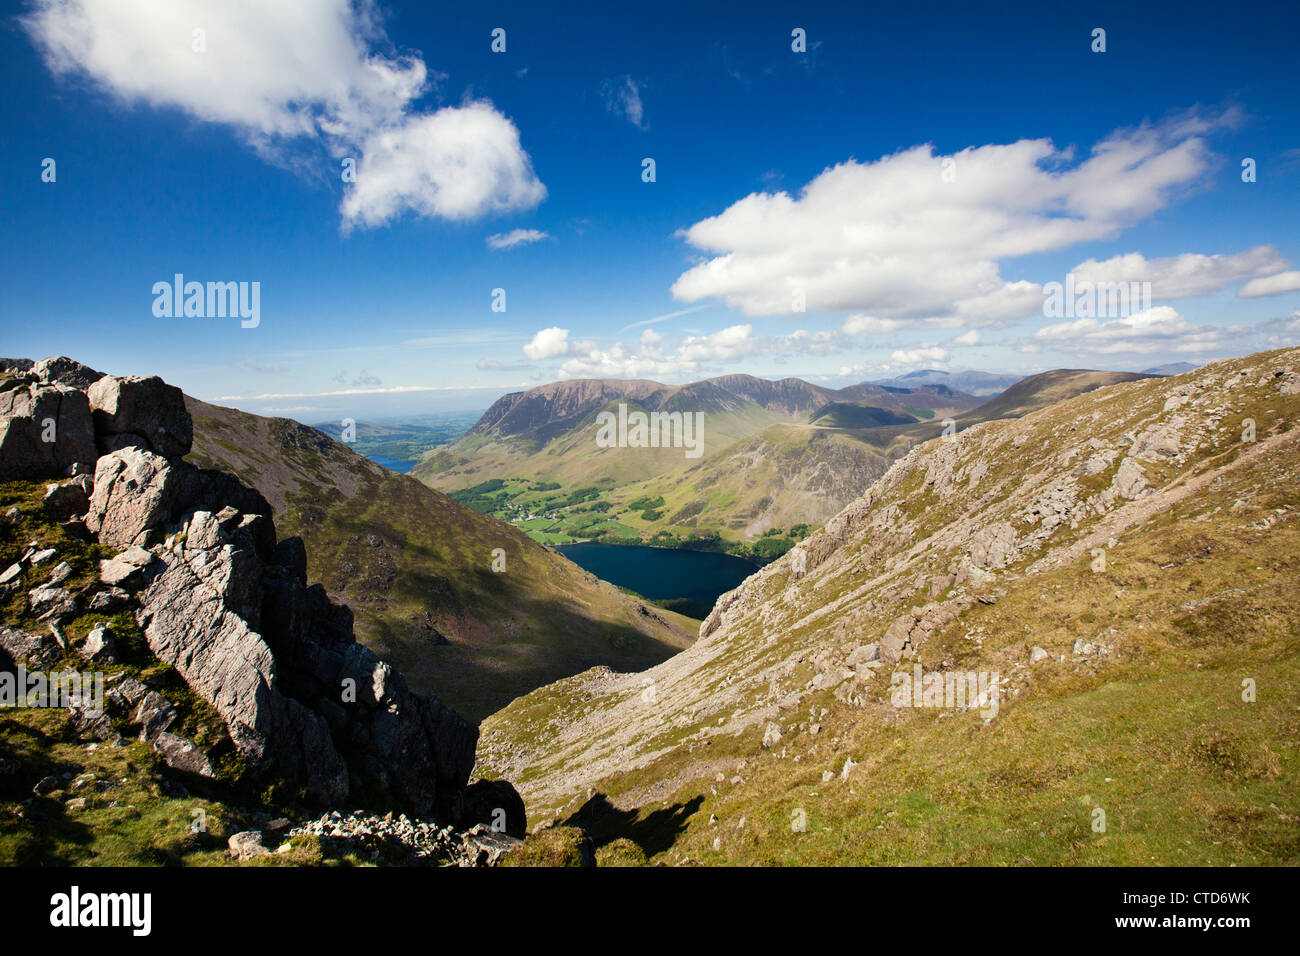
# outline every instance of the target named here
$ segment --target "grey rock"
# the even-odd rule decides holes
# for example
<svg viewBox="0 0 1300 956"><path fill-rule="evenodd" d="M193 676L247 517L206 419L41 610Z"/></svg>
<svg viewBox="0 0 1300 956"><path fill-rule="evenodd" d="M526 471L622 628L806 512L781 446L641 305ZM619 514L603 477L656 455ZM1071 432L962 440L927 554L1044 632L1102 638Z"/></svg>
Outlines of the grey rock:
<svg viewBox="0 0 1300 956"><path fill-rule="evenodd" d="M178 716L175 706L168 700L156 691L149 691L139 703L134 719L141 727L140 740L153 741L157 736L170 728L175 722Z"/></svg>
<svg viewBox="0 0 1300 956"><path fill-rule="evenodd" d="M171 768L207 778L215 778L215 773L206 755L191 741L165 731L156 735L151 741L153 748Z"/></svg>
<svg viewBox="0 0 1300 956"><path fill-rule="evenodd" d="M1000 568L1014 560L1017 554L1015 529L1007 522L1000 522L980 530L973 537L971 543L971 560L975 566L983 568Z"/></svg>
<svg viewBox="0 0 1300 956"><path fill-rule="evenodd" d="M41 586L28 592L29 605L33 614L40 620L61 620L79 614L79 603L75 595L63 588Z"/></svg>
<svg viewBox="0 0 1300 956"><path fill-rule="evenodd" d="M261 831L251 830L234 834L228 840L228 850L233 859L242 862L259 856L268 855L270 851L263 845Z"/></svg>
<svg viewBox="0 0 1300 956"><path fill-rule="evenodd" d="M85 521L86 527L101 543L122 546L147 543L149 532L169 520L181 487L181 476L164 458L151 452L136 448L127 448L101 457L96 466L94 489Z"/></svg>
<svg viewBox="0 0 1300 956"><path fill-rule="evenodd" d="M84 391L104 374L65 356L48 357L36 363L31 367L31 374L45 384L60 384Z"/></svg>
<svg viewBox="0 0 1300 956"><path fill-rule="evenodd" d="M99 624L91 630L79 649L79 653L88 660L105 663L115 662L117 658L117 649L110 629L105 624Z"/></svg>
<svg viewBox="0 0 1300 956"><path fill-rule="evenodd" d="M130 594L120 587L111 587L107 590L94 592L89 599L86 606L88 611L92 613L109 613L121 609L130 603Z"/></svg>
<svg viewBox="0 0 1300 956"><path fill-rule="evenodd" d="M34 480L57 477L75 464L93 462L97 456L89 402L84 393L62 385L46 385L34 381L17 387L0 388L0 480Z"/></svg>
<svg viewBox="0 0 1300 956"><path fill-rule="evenodd" d="M848 667L855 667L860 664L867 663L879 660L881 656L879 644L873 643L859 646L852 651L847 660Z"/></svg>
<svg viewBox="0 0 1300 956"><path fill-rule="evenodd" d="M156 376L144 377L130 376L124 377L104 376L89 387L86 393L93 411L96 433L105 438L136 440L143 447L168 458L179 458L190 452L193 432L192 419L185 406L184 397L180 389L167 384Z"/></svg>
<svg viewBox="0 0 1300 956"><path fill-rule="evenodd" d="M52 636L47 634L33 634L5 627L0 629L0 651L16 664L25 664L29 669L46 670L60 657L60 649Z"/></svg>
<svg viewBox="0 0 1300 956"><path fill-rule="evenodd" d="M1112 482L1112 486L1119 495L1126 499L1133 499L1139 497L1146 488L1148 483L1143 468L1132 457L1126 457L1121 463Z"/></svg>

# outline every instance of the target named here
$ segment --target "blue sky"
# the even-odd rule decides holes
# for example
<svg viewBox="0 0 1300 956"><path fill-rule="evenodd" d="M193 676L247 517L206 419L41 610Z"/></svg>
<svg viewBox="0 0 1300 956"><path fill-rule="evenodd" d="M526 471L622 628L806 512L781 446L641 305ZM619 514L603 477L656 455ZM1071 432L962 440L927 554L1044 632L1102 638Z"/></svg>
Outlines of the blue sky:
<svg viewBox="0 0 1300 956"><path fill-rule="evenodd" d="M1257 4L1246 14L1198 4L999 4L737 4L569 5L352 3L45 0L11 7L0 33L4 190L0 195L1 355L68 354L109 372L159 374L205 400L313 421L484 407L502 393L565 377L643 377L678 383L735 371L843 385L923 367L1032 371L1059 366L1129 368L1239 354L1300 339L1300 69L1293 51L1300 15L1293 4ZM260 282L260 321L155 315L153 286L179 272L189 280ZM1134 314L1045 316L1042 286L1072 274L1084 281L1149 281L1153 299ZM358 161L354 183L340 175L345 158ZM492 52L493 29L505 29L505 52ZM792 50L793 29L806 31L806 52ZM505 312L492 311L493 289L505 289ZM1255 160L1255 182L1241 181L1245 157ZM1092 52L1096 27L1105 29L1106 52ZM41 180L44 159L56 160L54 182ZM655 160L655 182L642 181L644 158Z"/></svg>

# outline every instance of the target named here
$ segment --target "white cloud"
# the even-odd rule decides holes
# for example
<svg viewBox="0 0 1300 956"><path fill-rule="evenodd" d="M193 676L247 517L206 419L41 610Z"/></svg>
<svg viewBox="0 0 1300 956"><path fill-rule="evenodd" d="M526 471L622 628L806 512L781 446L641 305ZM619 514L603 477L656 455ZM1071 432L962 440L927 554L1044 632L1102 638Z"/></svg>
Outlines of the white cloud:
<svg viewBox="0 0 1300 956"><path fill-rule="evenodd" d="M1237 295L1241 298L1251 298L1277 295L1300 290L1300 271L1287 271L1272 275L1258 278L1244 284L1238 291Z"/></svg>
<svg viewBox="0 0 1300 956"><path fill-rule="evenodd" d="M504 234L494 234L487 237L486 242L489 248L496 250L504 250L550 238L548 233L534 229L516 229Z"/></svg>
<svg viewBox="0 0 1300 956"><path fill-rule="evenodd" d="M640 129L645 130L649 128L644 118L644 108L641 96L642 85L629 75L617 80L607 81L602 85L601 94L609 111L625 119Z"/></svg>
<svg viewBox="0 0 1300 956"><path fill-rule="evenodd" d="M1190 115L1169 122L1118 131L1094 146L1088 158L1073 163L1073 154L1041 139L969 148L952 156L955 181L944 181L943 159L926 144L866 163L850 160L822 172L795 197L786 192L752 194L684 231L687 243L713 256L682 274L672 287L675 297L687 303L715 297L749 315L789 314L795 292L803 291L808 309L859 311L916 326L991 324L1041 311L1041 290L1034 282L1003 280L998 261L1110 237L1159 209L1199 181L1213 159L1202 134L1234 117L1203 118Z"/></svg>
<svg viewBox="0 0 1300 956"><path fill-rule="evenodd" d="M532 340L522 348L527 357L535 361L545 360L566 354L570 348L568 340L568 330L557 327L551 327L537 332Z"/></svg>
<svg viewBox="0 0 1300 956"><path fill-rule="evenodd" d="M985 344L979 329L972 329L953 338L947 344L953 347L972 347Z"/></svg>
<svg viewBox="0 0 1300 956"><path fill-rule="evenodd" d="M1223 347L1235 330L1193 325L1170 306L1159 306L1122 318L1106 321L1088 317L1048 326L1036 331L1033 337L1040 345L1083 354L1110 355L1123 353L1146 354L1158 352L1189 353L1208 351Z"/></svg>
<svg viewBox="0 0 1300 956"><path fill-rule="evenodd" d="M218 3L196 0L36 0L23 23L54 74L87 78L126 103L179 109L197 119L229 126L262 156L277 163L341 175L345 158L356 159L356 182L344 187L343 228L380 226L407 210L423 216L462 219L536 206L546 195L513 124L485 100L428 112L413 112L413 103L431 88L428 68L417 55L378 52L390 49L372 0L228 0Z"/></svg>
<svg viewBox="0 0 1300 956"><path fill-rule="evenodd" d="M1207 255L1192 253L1148 260L1141 254L1135 252L1116 256L1100 262L1094 259L1087 260L1071 270L1076 282L1152 283L1152 297L1156 299L1174 299L1211 294L1240 279L1271 275L1287 267L1288 261L1271 245L1261 245L1233 255Z"/></svg>
<svg viewBox="0 0 1300 956"><path fill-rule="evenodd" d="M780 336L754 336L751 324L729 326L714 333L684 336L665 348L665 337L653 329L644 329L636 343L631 346L618 342L602 348L592 341L570 341L568 330L554 327L539 331L523 351L532 360L565 357L557 372L560 378L676 376L694 373L705 368L735 363L760 356L775 357L797 354L824 355L839 351L843 345L841 337L833 332L811 332L803 330Z"/></svg>
<svg viewBox="0 0 1300 956"><path fill-rule="evenodd" d="M902 327L903 323L897 320L887 319L864 315L850 315L841 325L840 330L844 335L853 336L862 334L875 335L889 335Z"/></svg>
<svg viewBox="0 0 1300 956"><path fill-rule="evenodd" d="M946 365L951 355L945 348L935 346L907 349L901 349L893 351L890 357L892 362L898 365L911 366L933 364Z"/></svg>

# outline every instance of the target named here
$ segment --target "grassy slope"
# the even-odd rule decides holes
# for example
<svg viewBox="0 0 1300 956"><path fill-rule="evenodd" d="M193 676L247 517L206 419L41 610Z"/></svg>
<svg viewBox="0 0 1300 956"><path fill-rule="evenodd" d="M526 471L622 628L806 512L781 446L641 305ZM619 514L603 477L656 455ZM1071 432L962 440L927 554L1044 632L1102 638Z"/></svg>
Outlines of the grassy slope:
<svg viewBox="0 0 1300 956"><path fill-rule="evenodd" d="M408 477L387 471L313 430L282 419L262 418L188 399L195 422L195 444L189 459L202 466L225 468L260 490L273 505L279 536L302 535L307 545L310 579L324 584L334 600L349 604L356 616L358 636L402 670L415 689L434 692L469 719L479 719L525 691L602 662L621 671L649 666L690 643L695 622L666 611L642 614L639 604L508 525L466 509ZM452 642L439 647L423 627L426 619ZM506 551L506 572L491 571L495 548Z"/></svg>
<svg viewBox="0 0 1300 956"><path fill-rule="evenodd" d="M748 580L718 628L683 654L639 677L588 673L535 692L485 722L479 770L506 774L522 788L534 819L549 813L587 825L599 844L629 836L661 863L690 857L706 863L1208 864L1300 864L1299 712L1291 691L1300 675L1300 396L1281 396L1275 371L1300 368L1300 350L1219 363L1185 376L1103 388L1018 420L979 426L952 443L933 442L897 463L866 497L807 543L809 574L797 580L786 557ZM999 714L987 724L975 713L890 707L889 668L835 690L810 684L820 659L878 639L888 624L910 608L964 593L981 598L922 644L917 657L927 669L995 670L1008 679ZM1157 493L1098 514L1093 508L1136 432L1182 413L1183 459L1143 466ZM1006 519L1024 547L990 582L954 589L946 578L978 529ZM1048 532L1026 512L1059 484L1076 492L1067 521ZM1088 477L1079 469L1090 439L1120 451L1111 468ZM1164 412L1171 391L1200 383L1191 406ZM769 720L785 734L771 749L759 742ZM1079 639L1109 646L1106 655L1073 653ZM1091 571L1091 548L1108 548L1107 571ZM1258 443L1239 440L1246 416L1258 423ZM1258 702L1242 701L1242 681L1257 683ZM1091 827L1098 806L1108 815L1104 834ZM1048 650L1050 660L1029 665L1033 645Z"/></svg>

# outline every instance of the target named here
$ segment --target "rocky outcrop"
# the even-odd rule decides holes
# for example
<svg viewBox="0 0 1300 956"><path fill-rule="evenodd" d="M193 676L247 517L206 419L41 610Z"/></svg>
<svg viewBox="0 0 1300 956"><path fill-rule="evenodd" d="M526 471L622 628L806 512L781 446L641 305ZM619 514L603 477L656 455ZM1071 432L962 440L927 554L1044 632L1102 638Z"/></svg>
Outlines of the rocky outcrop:
<svg viewBox="0 0 1300 956"><path fill-rule="evenodd" d="M89 471L98 456L96 447L90 406L85 393L64 385L42 383L32 372L19 376L0 380L0 480L28 480L60 476L72 470Z"/></svg>
<svg viewBox="0 0 1300 956"><path fill-rule="evenodd" d="M179 457L189 452L193 433L192 421L180 389L165 383L156 376L145 377L133 376L124 377L104 376L89 387L86 393L94 415L95 428L101 449L106 452L129 445L141 446L166 457Z"/></svg>
<svg viewBox="0 0 1300 956"><path fill-rule="evenodd" d="M270 506L260 494L228 474L198 469L179 458L191 448L192 424L180 391L156 378L105 376L69 359L57 358L10 370L0 382L0 436L5 478L42 479L74 471L73 481L50 486L45 499L46 512L78 521L99 543L124 550L100 563L100 581L111 589L93 595L99 609L119 605L131 595L117 586L139 588L137 620L154 655L176 669L194 692L218 711L254 782L286 781L319 805L385 808L457 820L474 760L477 730L435 697L411 693L402 676L355 640L351 611L330 601L322 587L306 585L306 549L297 537L277 542ZM155 691L131 701L143 737L172 766L204 777L214 774L209 759L192 742L170 733L176 710ZM42 584L26 583L31 610L52 626L83 611L80 596L58 586L58 569ZM5 657L42 660L51 653L49 639L5 631ZM114 654L111 635L104 631L77 650L95 661ZM16 587L25 572L52 556L25 554L5 586ZM506 808L513 829L522 825L522 803ZM54 421L55 441L40 441L47 419Z"/></svg>

